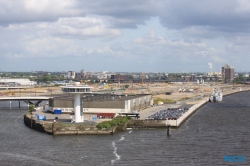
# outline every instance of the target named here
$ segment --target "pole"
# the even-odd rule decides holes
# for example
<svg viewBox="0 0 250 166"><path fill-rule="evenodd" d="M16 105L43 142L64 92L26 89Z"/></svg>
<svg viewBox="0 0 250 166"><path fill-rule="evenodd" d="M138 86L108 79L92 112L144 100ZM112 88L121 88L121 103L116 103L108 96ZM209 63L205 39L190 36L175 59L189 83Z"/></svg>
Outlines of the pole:
<svg viewBox="0 0 250 166"><path fill-rule="evenodd" d="M10 110L11 108L11 100L10 102Z"/></svg>
<svg viewBox="0 0 250 166"><path fill-rule="evenodd" d="M168 124L167 127L167 136L170 136L170 124Z"/></svg>

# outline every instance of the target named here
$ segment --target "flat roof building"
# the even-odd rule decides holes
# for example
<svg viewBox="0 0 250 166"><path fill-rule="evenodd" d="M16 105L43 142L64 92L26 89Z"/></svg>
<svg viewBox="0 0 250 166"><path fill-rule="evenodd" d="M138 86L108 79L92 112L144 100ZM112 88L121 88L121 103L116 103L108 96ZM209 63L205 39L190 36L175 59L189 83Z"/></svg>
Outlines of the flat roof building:
<svg viewBox="0 0 250 166"><path fill-rule="evenodd" d="M153 104L152 97L152 95L150 94L123 95L109 94L111 93L101 94L96 94L92 93L94 94L85 94L81 95L81 108L84 114L85 113L130 113L135 110L141 110L146 108ZM52 111L56 109L60 109L64 113L69 113L73 112L74 104L74 95L64 95L62 96L56 97L49 99L49 106L47 109Z"/></svg>

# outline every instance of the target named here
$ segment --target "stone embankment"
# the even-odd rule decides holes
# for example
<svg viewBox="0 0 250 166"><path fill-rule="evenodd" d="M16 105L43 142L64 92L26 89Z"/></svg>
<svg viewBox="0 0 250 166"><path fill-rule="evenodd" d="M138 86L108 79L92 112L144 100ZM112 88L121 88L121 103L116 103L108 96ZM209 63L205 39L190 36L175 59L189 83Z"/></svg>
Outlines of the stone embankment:
<svg viewBox="0 0 250 166"><path fill-rule="evenodd" d="M233 94L242 92L246 91L250 91L250 86L243 86L239 87L232 87L224 89L222 89L223 95L224 96L232 95Z"/></svg>
<svg viewBox="0 0 250 166"><path fill-rule="evenodd" d="M103 130L98 129L94 126L81 124L77 123L64 123L53 121L44 121L38 120L32 115L28 113L24 115L24 124L32 129L42 132L53 135L76 135L80 134L91 135L95 135L102 134L100 135L107 134L112 134L119 130L123 130L127 128L123 126L114 127L108 130L106 129L101 129Z"/></svg>
<svg viewBox="0 0 250 166"><path fill-rule="evenodd" d="M209 100L209 98L207 97L190 107L188 111L184 113L181 117L175 120L131 120L129 121L127 126L130 128L156 128L167 127L168 123L171 127L178 127L190 116L194 113L201 107L206 104ZM223 96L227 96L233 94L242 92L250 90L250 87L248 86L234 87L233 86L225 88L222 90Z"/></svg>
<svg viewBox="0 0 250 166"><path fill-rule="evenodd" d="M51 121L45 120L47 121L41 121L39 120L29 113L25 114L24 117L24 121L25 125L33 129L38 131L43 132L54 135L67 135L90 134L112 134L120 130L126 130L126 128L154 128L167 127L168 123L172 127L179 127L184 121L201 107L208 102L208 97L202 99L197 103L190 107L188 111L184 113L181 117L175 120L138 120L136 119L130 120L124 125L116 127L114 127L108 130L105 129L101 130L97 129L95 126L73 123L62 123L51 120ZM246 86L241 86L243 87L229 87L222 89L223 95L224 96L230 95L236 93L242 92L250 90L250 87Z"/></svg>
<svg viewBox="0 0 250 166"><path fill-rule="evenodd" d="M178 127L191 115L197 110L201 107L208 102L208 99L205 99L201 101L189 108L190 109L186 112L179 118L175 120L130 120L127 125L128 127L135 128L156 128L167 127L168 123L171 127Z"/></svg>

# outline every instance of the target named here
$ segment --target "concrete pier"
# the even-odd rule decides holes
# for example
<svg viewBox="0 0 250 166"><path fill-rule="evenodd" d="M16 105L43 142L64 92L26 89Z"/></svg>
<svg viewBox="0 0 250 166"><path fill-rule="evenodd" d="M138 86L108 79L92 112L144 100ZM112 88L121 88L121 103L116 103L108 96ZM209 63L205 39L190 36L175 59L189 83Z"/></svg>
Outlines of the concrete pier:
<svg viewBox="0 0 250 166"><path fill-rule="evenodd" d="M184 113L181 117L176 120L130 120L130 122L128 122L128 127L130 127L135 128L133 127L140 128L160 128L164 127L166 128L169 123L171 127L178 127L190 116L197 111L197 110L208 102L209 98L207 97L190 107L188 111ZM225 91L223 91L224 96L228 96L229 95L246 91L249 91L250 89L250 88L242 88L238 87L240 88L228 89ZM159 108L158 111L161 109L163 109L164 108ZM156 112L156 111L157 110L153 111Z"/></svg>

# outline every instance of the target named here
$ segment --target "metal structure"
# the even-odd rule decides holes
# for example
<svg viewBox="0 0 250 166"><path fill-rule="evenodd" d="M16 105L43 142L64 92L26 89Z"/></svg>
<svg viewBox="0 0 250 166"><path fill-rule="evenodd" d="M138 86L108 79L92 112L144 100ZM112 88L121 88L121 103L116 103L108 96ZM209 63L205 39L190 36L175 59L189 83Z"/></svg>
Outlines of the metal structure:
<svg viewBox="0 0 250 166"><path fill-rule="evenodd" d="M15 100L19 101L19 109L20 107L20 101L22 101L30 105L31 104L35 106L39 106L39 104L43 101L50 100L48 99L52 97L41 96L37 96L35 97L0 97L0 101L15 101Z"/></svg>

